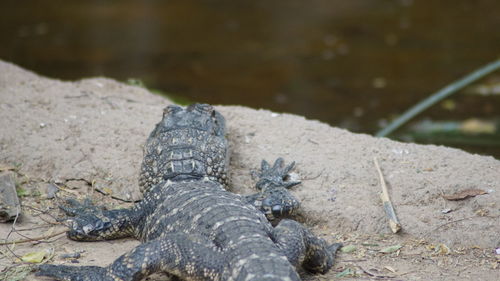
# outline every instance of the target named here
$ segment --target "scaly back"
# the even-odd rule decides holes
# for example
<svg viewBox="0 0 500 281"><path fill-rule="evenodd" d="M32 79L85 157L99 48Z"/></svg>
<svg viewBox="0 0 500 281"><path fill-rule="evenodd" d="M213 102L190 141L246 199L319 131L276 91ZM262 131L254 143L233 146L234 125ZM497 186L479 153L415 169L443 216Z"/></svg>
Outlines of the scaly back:
<svg viewBox="0 0 500 281"><path fill-rule="evenodd" d="M147 140L144 149L144 156L139 179L139 184L143 193L156 184L166 181L178 182L185 181L194 181L207 180L214 181L227 185L228 145L225 136L225 121L223 116L209 105L203 104L194 104L184 108L174 105L167 106L164 110L163 119L156 126Z"/></svg>

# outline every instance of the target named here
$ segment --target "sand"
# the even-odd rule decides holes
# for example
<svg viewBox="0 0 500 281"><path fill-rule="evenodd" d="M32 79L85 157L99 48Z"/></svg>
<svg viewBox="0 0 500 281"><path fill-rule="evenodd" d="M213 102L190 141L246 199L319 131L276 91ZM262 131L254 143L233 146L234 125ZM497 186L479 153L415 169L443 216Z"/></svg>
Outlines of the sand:
<svg viewBox="0 0 500 281"><path fill-rule="evenodd" d="M493 253L500 245L500 162L492 157L481 156L442 146L408 144L351 132L299 116L237 106L216 105L217 109L226 117L231 151L230 175L232 191L243 194L255 192L251 170L258 170L262 158L271 161L282 156L287 162L296 161L295 174L303 183L291 190L301 202L300 214L296 217L330 242L341 241L347 245L356 245L356 250L349 253L340 253L336 264L329 274L323 276L303 275L305 280L330 280L348 268L354 273L342 279L372 279L390 277L394 280L417 280L422 279L445 280L497 280L500 276L499 256ZM14 227L28 231L10 233L8 240L23 239L19 234L33 237L64 229L46 222L62 216L56 207L60 199L47 199L47 191L52 183L66 189L58 193L58 197L90 197L110 207L129 206L125 201L139 200L141 196L137 183L139 169L142 159L142 147L154 124L161 119L162 109L172 102L145 89L104 78L95 78L69 82L46 78L0 60L0 168L3 173L9 170L17 176L19 186L27 195L21 198L24 212ZM13 270L15 257L40 249L53 249L52 263L70 263L58 255L82 250L85 254L77 261L79 265L105 265L139 243L131 239L91 243L74 242L61 235L44 242L17 244L11 251L0 245L0 269ZM381 187L373 161L374 156L378 159L403 230L395 235L390 231L380 198ZM457 201L445 200L442 195L450 195L473 187L488 193ZM0 238L4 240L12 229L12 223L0 224ZM400 250L385 255L380 250L392 245L402 245ZM165 276L159 275L150 280L165 280ZM27 281L36 277L28 274Z"/></svg>

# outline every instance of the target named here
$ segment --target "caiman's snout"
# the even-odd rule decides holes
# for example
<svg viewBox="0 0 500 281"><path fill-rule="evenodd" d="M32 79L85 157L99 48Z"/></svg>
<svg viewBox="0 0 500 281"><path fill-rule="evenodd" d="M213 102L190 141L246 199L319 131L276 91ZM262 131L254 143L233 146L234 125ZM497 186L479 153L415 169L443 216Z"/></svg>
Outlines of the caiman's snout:
<svg viewBox="0 0 500 281"><path fill-rule="evenodd" d="M299 201L285 188L269 188L269 190L264 190L263 193L264 198L261 202L261 208L269 219L281 218L289 216L293 214L297 210L300 205Z"/></svg>

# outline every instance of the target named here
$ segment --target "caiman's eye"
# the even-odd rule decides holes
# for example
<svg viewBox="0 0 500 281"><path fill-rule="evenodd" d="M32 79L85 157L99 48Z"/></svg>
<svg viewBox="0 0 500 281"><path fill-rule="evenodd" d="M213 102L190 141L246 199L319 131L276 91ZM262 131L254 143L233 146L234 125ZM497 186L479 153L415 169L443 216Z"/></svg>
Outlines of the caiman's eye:
<svg viewBox="0 0 500 281"><path fill-rule="evenodd" d="M283 210L281 205L276 205L272 207L272 211L273 215L280 215L282 213L282 209Z"/></svg>
<svg viewBox="0 0 500 281"><path fill-rule="evenodd" d="M172 114L181 110L182 110L182 107L175 105L170 105L166 107L165 107L163 111L163 116L165 116L171 114Z"/></svg>
<svg viewBox="0 0 500 281"><path fill-rule="evenodd" d="M214 110L212 106L207 104L196 104L196 108L201 112L205 112L209 113L214 114Z"/></svg>

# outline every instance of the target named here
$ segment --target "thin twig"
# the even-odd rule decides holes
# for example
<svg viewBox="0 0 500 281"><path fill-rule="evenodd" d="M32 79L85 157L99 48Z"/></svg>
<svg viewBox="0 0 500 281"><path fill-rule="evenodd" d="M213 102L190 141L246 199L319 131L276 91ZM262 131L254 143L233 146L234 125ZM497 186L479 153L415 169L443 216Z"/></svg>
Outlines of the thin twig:
<svg viewBox="0 0 500 281"><path fill-rule="evenodd" d="M434 231L444 226L454 223L459 222L465 220L471 219L476 217L478 216L469 216L471 217L467 217L454 220L444 223L436 227L432 230L430 232Z"/></svg>
<svg viewBox="0 0 500 281"><path fill-rule="evenodd" d="M6 241L15 229L15 225L19 217L20 213L20 207L21 206L17 205L17 211L16 216L13 223L11 228L5 239ZM14 253L14 251L8 246L6 247L9 252L17 258L20 259L20 257ZM2 245L1 243L0 245Z"/></svg>
<svg viewBox="0 0 500 281"><path fill-rule="evenodd" d="M376 157L374 157L374 161L379 177L382 188L382 192L381 197L386 214L389 220L389 225L393 233L398 233L401 229L401 225L395 213L392 202L391 202L388 191L383 175L379 166L378 161Z"/></svg>
<svg viewBox="0 0 500 281"><path fill-rule="evenodd" d="M16 232L16 233L28 231L31 231L39 229L45 229L53 226L49 225L41 225L41 226L26 228L20 228L15 230ZM63 223L59 223L58 225L59 225Z"/></svg>
<svg viewBox="0 0 500 281"><path fill-rule="evenodd" d="M41 236L27 239L13 240L15 241L0 242L0 245L5 245L16 244L32 242L37 241L44 240L63 234L67 232L67 229L54 233L49 235L47 235Z"/></svg>
<svg viewBox="0 0 500 281"><path fill-rule="evenodd" d="M64 223L59 222L57 218L49 213L50 209L45 211L28 205L23 206L25 207L38 212L40 213L35 215L34 216L47 223L53 225L60 225ZM46 215L53 219L56 222L52 222L47 220L40 215Z"/></svg>

